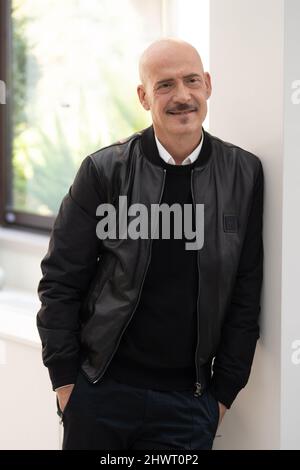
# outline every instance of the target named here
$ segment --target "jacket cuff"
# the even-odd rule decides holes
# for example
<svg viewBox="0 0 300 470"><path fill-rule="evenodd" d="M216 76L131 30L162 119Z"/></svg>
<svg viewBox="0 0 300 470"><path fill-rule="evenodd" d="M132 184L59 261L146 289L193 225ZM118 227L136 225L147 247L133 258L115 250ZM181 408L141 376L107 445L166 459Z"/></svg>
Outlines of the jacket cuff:
<svg viewBox="0 0 300 470"><path fill-rule="evenodd" d="M221 403L225 405L228 410L230 408L237 395L243 387L239 386L233 382L228 380L228 378L224 378L216 375L212 377L211 383L209 389L210 387L211 392L216 399Z"/></svg>
<svg viewBox="0 0 300 470"><path fill-rule="evenodd" d="M79 362L75 360L69 360L67 361L60 361L48 367L51 383L52 381L52 387L54 391L59 387L70 384L75 384L79 369Z"/></svg>

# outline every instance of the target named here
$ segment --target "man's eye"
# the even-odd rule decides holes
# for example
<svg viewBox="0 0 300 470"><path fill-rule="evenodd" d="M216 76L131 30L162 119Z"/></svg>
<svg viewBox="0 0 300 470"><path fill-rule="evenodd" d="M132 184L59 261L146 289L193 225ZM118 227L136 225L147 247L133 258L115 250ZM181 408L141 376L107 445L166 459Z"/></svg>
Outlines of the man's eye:
<svg viewBox="0 0 300 470"><path fill-rule="evenodd" d="M163 83L158 86L159 90L161 88L167 88L171 86L171 84L169 83Z"/></svg>
<svg viewBox="0 0 300 470"><path fill-rule="evenodd" d="M198 78L191 78L187 81L190 81L188 82L194 84L195 83L199 83L200 81L200 79Z"/></svg>

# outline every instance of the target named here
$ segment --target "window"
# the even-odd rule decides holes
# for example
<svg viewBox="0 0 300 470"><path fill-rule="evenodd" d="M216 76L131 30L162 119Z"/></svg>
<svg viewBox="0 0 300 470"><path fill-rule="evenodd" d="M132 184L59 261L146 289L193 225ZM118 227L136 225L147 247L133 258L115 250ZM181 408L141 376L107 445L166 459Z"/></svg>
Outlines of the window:
<svg viewBox="0 0 300 470"><path fill-rule="evenodd" d="M150 116L140 106L136 93L138 56L148 44L163 35L177 35L190 41L197 47L201 39L199 21L208 21L207 8L203 15L203 8L209 2L192 0L123 0L119 1L105 0L0 0L1 79L7 86L7 103L1 106L1 194L3 223L50 229L62 199L66 193L83 158L100 148L150 125ZM203 58L208 52L206 36L200 47Z"/></svg>

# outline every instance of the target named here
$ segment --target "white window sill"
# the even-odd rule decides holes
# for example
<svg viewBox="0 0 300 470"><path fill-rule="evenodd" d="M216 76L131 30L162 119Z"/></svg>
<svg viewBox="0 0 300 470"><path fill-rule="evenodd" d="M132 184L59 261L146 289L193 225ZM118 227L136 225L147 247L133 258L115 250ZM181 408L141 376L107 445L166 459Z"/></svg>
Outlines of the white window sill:
<svg viewBox="0 0 300 470"><path fill-rule="evenodd" d="M21 230L17 230L12 228L0 227L0 241L1 249L7 247L11 247L15 248L19 250L24 250L29 251L34 253L37 252L39 253L41 249L42 250L46 251L48 247L49 239L49 235L37 234Z"/></svg>
<svg viewBox="0 0 300 470"><path fill-rule="evenodd" d="M4 289L0 291L0 337L1 339L13 341L26 344L35 347L41 347L41 344L36 325L36 315L40 307L40 303L38 296L25 291L10 289Z"/></svg>

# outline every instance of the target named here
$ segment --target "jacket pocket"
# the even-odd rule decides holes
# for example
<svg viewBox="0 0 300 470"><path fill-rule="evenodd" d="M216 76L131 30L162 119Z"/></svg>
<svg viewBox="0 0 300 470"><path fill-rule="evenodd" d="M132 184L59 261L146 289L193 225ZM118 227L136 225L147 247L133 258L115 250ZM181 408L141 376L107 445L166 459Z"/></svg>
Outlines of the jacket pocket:
<svg viewBox="0 0 300 470"><path fill-rule="evenodd" d="M237 214L227 214L223 213L223 228L224 232L231 233L237 233L239 228L239 225L238 218Z"/></svg>
<svg viewBox="0 0 300 470"><path fill-rule="evenodd" d="M84 300L83 304L81 308L81 323L83 327L93 315L96 302L102 291L104 286L107 281L109 277L107 271L107 269L110 257L106 254L101 256L95 275L91 282L90 288Z"/></svg>
<svg viewBox="0 0 300 470"><path fill-rule="evenodd" d="M217 431L219 422L220 414L220 410L218 401L214 396L208 388L207 391L208 399L212 417L213 428L214 434L215 435Z"/></svg>

